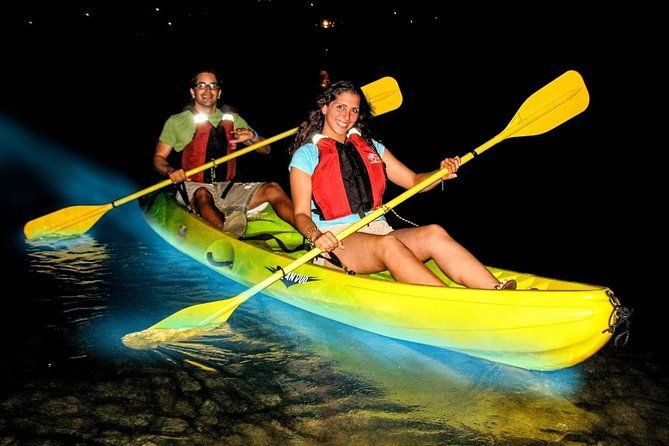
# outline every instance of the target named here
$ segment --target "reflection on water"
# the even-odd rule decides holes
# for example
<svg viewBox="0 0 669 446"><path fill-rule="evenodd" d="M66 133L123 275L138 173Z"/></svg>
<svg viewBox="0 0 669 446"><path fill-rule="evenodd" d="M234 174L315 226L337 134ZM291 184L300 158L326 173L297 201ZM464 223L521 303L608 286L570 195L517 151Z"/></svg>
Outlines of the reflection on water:
<svg viewBox="0 0 669 446"><path fill-rule="evenodd" d="M36 297L41 301L50 301L60 307L63 314L67 316L69 322L76 324L84 324L104 314L107 307L108 285L112 280L110 268L108 248L106 244L100 243L89 235L73 238L26 241L26 251L30 273L49 276L52 280L49 285L58 289L59 293L49 293Z"/></svg>
<svg viewBox="0 0 669 446"><path fill-rule="evenodd" d="M183 346L191 344L186 341L190 339L209 340L219 336L220 333L229 331L225 325L217 325L179 329L148 329L138 332L130 333L124 336L121 340L127 347L139 350L156 349L163 347L168 348L173 348L176 346ZM199 341L193 345L201 345Z"/></svg>
<svg viewBox="0 0 669 446"><path fill-rule="evenodd" d="M310 407L309 429L330 441L343 444L351 432L350 419L356 417L355 430L364 429L382 436L379 430L400 429L393 434L408 439L427 441L434 436L473 441L523 439L558 441L567 435L587 435L599 421L599 416L580 408L569 399L579 390L581 370L576 368L555 372L534 372L501 365L430 347L402 342L347 327L295 309L267 298L260 298L262 319L270 319L281 335L273 342L258 338L257 329L245 323L231 327L225 325L197 341L165 343L156 348L155 353L169 361L184 361L204 370L244 373L245 366L282 370L289 362L291 370L319 370L329 376L325 381L309 380L300 384L304 391L331 394L339 385L351 392ZM421 425L420 432L401 432L409 425ZM341 411L355 401L354 408ZM252 324L265 323L259 320L247 321ZM252 353L248 352L249 345L256 346Z"/></svg>
<svg viewBox="0 0 669 446"><path fill-rule="evenodd" d="M339 324L289 306L260 294L241 305L227 323L194 340L167 343L157 340L148 351L125 347L122 338L188 305L237 295L241 288L154 239L143 242L100 241L86 235L77 239L27 243L25 252L31 305L40 305L40 318L31 332L21 331L20 349L0 359L0 365L10 365L0 378L0 444L13 444L20 438L36 444L57 440L67 444L310 444L593 444L620 444L659 443L666 432L667 404L666 378L648 373L643 361L617 356L606 348L580 366L556 372L530 372L439 349L386 338Z"/></svg>
<svg viewBox="0 0 669 446"><path fill-rule="evenodd" d="M98 242L91 236L86 234L79 237L26 240L26 250L33 272L49 274L60 280L67 281L94 283L103 280L104 271L107 266L105 262L109 259L106 245Z"/></svg>

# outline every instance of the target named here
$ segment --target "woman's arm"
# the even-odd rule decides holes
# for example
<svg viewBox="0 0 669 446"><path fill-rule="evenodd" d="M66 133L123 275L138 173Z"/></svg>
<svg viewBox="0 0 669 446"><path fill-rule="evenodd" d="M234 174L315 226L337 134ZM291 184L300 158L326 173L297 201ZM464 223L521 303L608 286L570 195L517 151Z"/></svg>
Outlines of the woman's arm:
<svg viewBox="0 0 669 446"><path fill-rule="evenodd" d="M386 148L383 154L382 158L386 165L386 169L388 177L392 182L406 189L409 189L434 174L443 167L447 167L450 172L441 179L443 180L449 180L457 177L456 173L460 165L460 157L446 158L440 162L440 168L434 171L422 173L416 173L410 169L400 161ZM421 191L423 192L430 191L440 182L436 182Z"/></svg>
<svg viewBox="0 0 669 446"><path fill-rule="evenodd" d="M311 207L312 189L311 176L298 168L292 167L290 173L290 177L291 197L293 202L295 227L302 235L313 243L317 247L326 253L337 247L339 243L335 236L330 232L322 233L316 226L311 217Z"/></svg>
<svg viewBox="0 0 669 446"><path fill-rule="evenodd" d="M296 167L292 167L290 173L290 177L291 197L293 202L295 227L300 233L308 239L313 242L321 233L317 228L311 217L311 202L312 190L311 177L305 172Z"/></svg>

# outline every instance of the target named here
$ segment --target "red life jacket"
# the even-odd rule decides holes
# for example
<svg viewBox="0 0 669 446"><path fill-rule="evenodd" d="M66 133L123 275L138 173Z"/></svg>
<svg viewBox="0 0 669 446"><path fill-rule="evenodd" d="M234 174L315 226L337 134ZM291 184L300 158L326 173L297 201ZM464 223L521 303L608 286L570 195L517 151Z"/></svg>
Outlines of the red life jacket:
<svg viewBox="0 0 669 446"><path fill-rule="evenodd" d="M375 209L382 204L382 197L386 187L386 178L385 165L375 148L369 145L355 128L349 134L344 145L330 138L318 134L314 139L319 151L319 161L312 175L312 193L317 212L324 220L330 220L356 213L362 216L367 211Z"/></svg>
<svg viewBox="0 0 669 446"><path fill-rule="evenodd" d="M182 152L182 168L187 171L233 152L234 146L228 142L233 136L234 129L232 115L226 113L216 128L207 119L196 124L196 130L192 140L185 147ZM229 181L233 179L236 173L236 159L232 159L223 165L203 171L191 176L192 181L203 183L210 183L218 181ZM195 110L191 109L195 117Z"/></svg>

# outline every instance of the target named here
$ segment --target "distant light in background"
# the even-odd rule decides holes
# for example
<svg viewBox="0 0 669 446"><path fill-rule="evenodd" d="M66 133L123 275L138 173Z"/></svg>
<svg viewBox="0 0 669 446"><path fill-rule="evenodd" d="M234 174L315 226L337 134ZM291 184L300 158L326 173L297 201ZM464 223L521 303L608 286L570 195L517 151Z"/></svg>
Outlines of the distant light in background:
<svg viewBox="0 0 669 446"><path fill-rule="evenodd" d="M321 78L320 86L321 88L325 88L329 87L330 83L331 83L328 72L326 70L322 69L319 74L320 74Z"/></svg>
<svg viewBox="0 0 669 446"><path fill-rule="evenodd" d="M124 33L129 31L139 40L160 32L179 33L190 30L188 24L199 18L218 15L224 8L219 1L214 4L199 6L195 9L181 8L163 10L160 5L148 5L135 9L119 6L121 12L129 19L133 18L139 30L126 27L118 27L113 22L114 15L101 13L91 6L81 8L76 11L69 11L59 8L58 13L47 16L45 21L38 20L39 28L32 17L22 17L21 22L23 27L30 27L36 30L58 24L62 27L66 21L70 33L76 34L77 29L70 29L68 25L89 27L91 22L71 23L73 18L93 20L101 26L111 26L112 32ZM441 26L441 17L432 11L423 12L419 9L407 9L402 2L403 11L396 8L401 5L388 9L383 8L380 15L374 22L374 26L407 26L412 30L417 25L429 24L434 27ZM314 17L311 13L302 15L297 18L305 21L305 25L324 31L322 38L330 38L325 34L347 25L348 17L357 16L362 12L354 10L338 12L337 20L325 17ZM277 3L270 0L258 0L252 13L270 14L273 19L277 13L272 6ZM313 11L320 11L323 5L318 0L306 0L302 5ZM327 14L330 12L322 11L318 14ZM392 23L381 23L384 21L392 21ZM146 16L153 16L152 20Z"/></svg>
<svg viewBox="0 0 669 446"><path fill-rule="evenodd" d="M320 27L324 29L330 29L334 27L335 26L335 22L334 20L326 19L322 19L320 22Z"/></svg>

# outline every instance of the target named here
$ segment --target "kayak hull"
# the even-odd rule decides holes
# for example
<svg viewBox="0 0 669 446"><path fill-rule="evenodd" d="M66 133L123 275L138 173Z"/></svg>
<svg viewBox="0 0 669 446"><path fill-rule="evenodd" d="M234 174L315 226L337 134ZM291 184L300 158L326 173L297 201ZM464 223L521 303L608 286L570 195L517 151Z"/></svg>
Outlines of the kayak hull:
<svg viewBox="0 0 669 446"><path fill-rule="evenodd" d="M532 370L556 370L580 363L600 350L611 339L610 324L615 323L614 306L617 302L607 287L565 281L489 267L490 271L500 279L516 279L519 289L514 291L496 291L463 288L442 275L433 264L428 264L449 286L438 287L395 282L387 273L372 275L348 275L335 270L307 263L265 289L264 293L283 302L327 318L368 331L393 338L444 348L480 358ZM279 268L287 265L306 252L285 253L273 238L266 240L252 240L259 234L270 234L291 250L304 241L292 227L277 218L270 206L250 218L245 240L238 240L233 235L214 227L176 203L171 194L161 192L142 199L142 208L148 224L170 244L204 265L245 286L252 286L265 279Z"/></svg>

